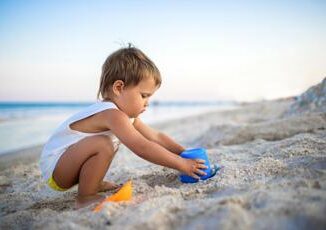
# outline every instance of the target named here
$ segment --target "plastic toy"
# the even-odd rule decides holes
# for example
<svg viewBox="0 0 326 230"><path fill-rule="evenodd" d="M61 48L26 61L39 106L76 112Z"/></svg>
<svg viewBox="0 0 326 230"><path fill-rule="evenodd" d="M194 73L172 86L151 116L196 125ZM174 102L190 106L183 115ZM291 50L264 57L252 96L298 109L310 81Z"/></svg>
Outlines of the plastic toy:
<svg viewBox="0 0 326 230"><path fill-rule="evenodd" d="M131 181L127 181L119 190L119 191L112 195L108 197L98 205L95 207L93 211L95 212L99 212L103 207L106 202L115 202L124 201L128 201L132 199L132 183Z"/></svg>
<svg viewBox="0 0 326 230"><path fill-rule="evenodd" d="M211 166L207 155L206 153L206 149L202 148L197 148L193 149L190 149L186 150L180 154L181 157L189 159L201 159L205 160L205 164L208 168L202 171L206 172L207 175L201 176L200 178L201 180L205 180L210 178L216 175L216 173L222 168L217 164L215 164ZM195 183L199 181L199 180L187 175L183 174L181 174L180 177L179 176L181 182L186 183Z"/></svg>

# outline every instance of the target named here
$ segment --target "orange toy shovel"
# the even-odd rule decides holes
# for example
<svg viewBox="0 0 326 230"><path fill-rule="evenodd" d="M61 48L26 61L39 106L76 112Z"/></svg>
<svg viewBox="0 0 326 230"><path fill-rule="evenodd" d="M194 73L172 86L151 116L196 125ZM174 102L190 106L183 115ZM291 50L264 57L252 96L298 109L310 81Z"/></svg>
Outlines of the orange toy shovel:
<svg viewBox="0 0 326 230"><path fill-rule="evenodd" d="M95 207L93 211L95 212L99 212L103 207L106 202L112 202L127 201L131 200L132 196L132 184L130 180L123 185L119 191L112 195L108 197L98 205Z"/></svg>

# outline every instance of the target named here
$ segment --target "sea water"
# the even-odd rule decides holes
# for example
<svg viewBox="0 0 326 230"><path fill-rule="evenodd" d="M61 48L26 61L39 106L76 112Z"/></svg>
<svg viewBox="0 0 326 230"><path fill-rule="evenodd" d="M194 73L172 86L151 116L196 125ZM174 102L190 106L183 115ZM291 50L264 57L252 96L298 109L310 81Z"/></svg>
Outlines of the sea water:
<svg viewBox="0 0 326 230"><path fill-rule="evenodd" d="M0 102L0 154L8 153L14 151L38 145L45 143L56 127L73 114L88 106L93 103L48 103L50 102L34 103ZM236 106L233 102L229 102L153 102L141 116L142 120L146 123L150 124L193 115L203 113L214 110L232 108Z"/></svg>

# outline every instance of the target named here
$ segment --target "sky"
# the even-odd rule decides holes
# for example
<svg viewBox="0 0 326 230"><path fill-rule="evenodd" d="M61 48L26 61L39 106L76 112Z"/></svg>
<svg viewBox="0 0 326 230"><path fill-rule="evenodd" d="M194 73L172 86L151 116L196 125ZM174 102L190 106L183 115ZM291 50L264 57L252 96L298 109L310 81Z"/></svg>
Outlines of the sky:
<svg viewBox="0 0 326 230"><path fill-rule="evenodd" d="M226 100L249 101L272 99L297 95L311 86L320 82L326 75L326 1L205 1L71 1L62 1L0 0L0 101L95 101L96 97L102 64L109 54L130 42L143 51L154 61L160 70L163 80L162 87L153 95L153 100L185 101L207 101Z"/></svg>

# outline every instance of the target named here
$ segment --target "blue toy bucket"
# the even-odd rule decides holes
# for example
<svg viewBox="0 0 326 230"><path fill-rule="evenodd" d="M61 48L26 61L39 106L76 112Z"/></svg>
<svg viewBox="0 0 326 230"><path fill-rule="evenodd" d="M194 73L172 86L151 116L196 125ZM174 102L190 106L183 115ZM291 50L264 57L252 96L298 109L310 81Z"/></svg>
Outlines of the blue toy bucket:
<svg viewBox="0 0 326 230"><path fill-rule="evenodd" d="M205 165L209 168L205 169L202 169L207 175L199 177L203 180L208 179L211 175L210 176L211 172L210 163L208 157L206 153L206 149L202 148L196 148L194 149L190 149L185 151L180 154L181 157L189 159L201 159L205 160ZM186 183L194 183L198 182L198 180L190 176L183 174L181 174L180 177L179 176L181 182Z"/></svg>

